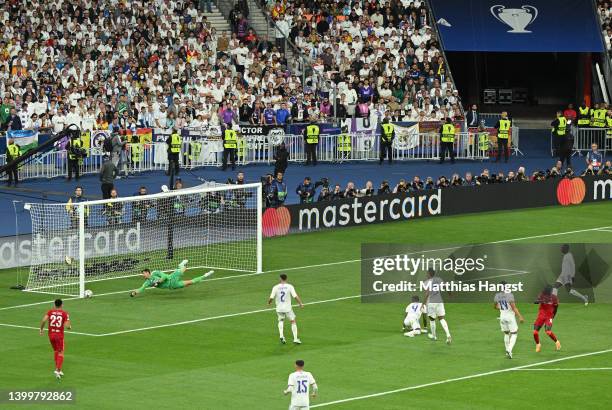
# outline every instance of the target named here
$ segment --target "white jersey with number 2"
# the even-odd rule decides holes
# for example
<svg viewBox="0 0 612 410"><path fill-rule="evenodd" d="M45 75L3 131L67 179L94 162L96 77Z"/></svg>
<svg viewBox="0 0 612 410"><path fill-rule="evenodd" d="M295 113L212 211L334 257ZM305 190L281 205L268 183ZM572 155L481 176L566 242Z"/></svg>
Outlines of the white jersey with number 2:
<svg viewBox="0 0 612 410"><path fill-rule="evenodd" d="M286 313L292 311L292 298L295 298L297 296L296 292L294 288L291 284L285 283L281 283L274 286L272 290L270 295L270 299L274 299L276 306L276 311L279 313Z"/></svg>
<svg viewBox="0 0 612 410"><path fill-rule="evenodd" d="M311 373L306 371L297 371L290 374L288 378L288 386L291 390L291 409L297 408L296 409L307 408L309 407L310 391L312 385L317 384Z"/></svg>

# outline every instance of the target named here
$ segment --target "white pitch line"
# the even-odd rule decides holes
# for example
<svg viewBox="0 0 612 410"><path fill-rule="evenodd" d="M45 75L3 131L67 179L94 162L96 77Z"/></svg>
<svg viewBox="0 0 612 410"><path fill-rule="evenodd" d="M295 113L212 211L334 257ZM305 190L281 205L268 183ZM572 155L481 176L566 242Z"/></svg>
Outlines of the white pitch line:
<svg viewBox="0 0 612 410"><path fill-rule="evenodd" d="M597 231L606 232L611 232L612 234L612 230L608 229L603 229L603 228L601 229L597 229Z"/></svg>
<svg viewBox="0 0 612 410"><path fill-rule="evenodd" d="M361 262L363 259L351 259L353 260L348 260L303 266L269 270L261 273L250 273L209 279L207 280L213 281L235 279L246 277L257 276L264 274L272 273L315 268L320 267L324 267ZM480 244L465 244L468 245L481 245L502 243L547 237L566 235L577 233L596 231L608 228L612 228L612 226L603 226L605 227L592 228L554 233L521 237L508 239ZM52 303L53 299L48 301L45 301L19 305L4 307L0 308L0 311ZM94 295L96 297L118 294L118 293L129 292L129 290L123 290L125 291L111 292ZM80 299L79 297L72 297L64 300L71 300Z"/></svg>
<svg viewBox="0 0 612 410"><path fill-rule="evenodd" d="M383 396L440 385L460 381L478 378L487 376L530 368L547 364L560 362L572 359L596 355L612 352L612 349L598 351L580 354L545 361L509 368L490 371L459 377L453 378L412 386L391 390L365 395L327 402L314 405L311 405L310 408L314 408L323 407L350 402Z"/></svg>
<svg viewBox="0 0 612 410"><path fill-rule="evenodd" d="M135 329L131 329L107 333L101 334L97 334L96 336L102 337L123 334L144 331L189 324L214 320L226 318L242 316L265 312L273 311L276 309L272 307L268 308L264 308L250 311L227 314L202 318L198 319L153 326L146 327ZM363 295L353 295L324 300L316 301L304 303L304 305L311 305L335 302L357 298L361 297Z"/></svg>
<svg viewBox="0 0 612 410"><path fill-rule="evenodd" d="M516 369L516 371L601 371L612 370L612 367L602 367L598 368L558 368L538 369L534 368L520 369Z"/></svg>
<svg viewBox="0 0 612 410"><path fill-rule="evenodd" d="M40 328L31 326L18 325L12 324L0 323L0 326L16 328L29 329L40 330ZM78 332L69 330L65 330L65 333L70 334L82 335L87 336L99 336L96 334L86 333L82 332Z"/></svg>

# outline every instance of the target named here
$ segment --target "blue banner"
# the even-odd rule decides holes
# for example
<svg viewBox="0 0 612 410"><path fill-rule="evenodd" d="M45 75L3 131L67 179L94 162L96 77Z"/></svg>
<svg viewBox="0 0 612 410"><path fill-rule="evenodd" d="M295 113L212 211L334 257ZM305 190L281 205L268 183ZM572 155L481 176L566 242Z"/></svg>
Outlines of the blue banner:
<svg viewBox="0 0 612 410"><path fill-rule="evenodd" d="M446 51L493 51L516 52L603 52L603 45L599 22L594 11L592 0L448 0L431 0L434 15Z"/></svg>

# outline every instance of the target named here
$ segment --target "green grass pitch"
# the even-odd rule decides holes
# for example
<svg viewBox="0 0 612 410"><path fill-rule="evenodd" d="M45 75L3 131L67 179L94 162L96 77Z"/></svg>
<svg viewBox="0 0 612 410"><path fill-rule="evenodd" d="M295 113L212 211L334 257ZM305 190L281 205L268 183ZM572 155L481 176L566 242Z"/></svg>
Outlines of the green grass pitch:
<svg viewBox="0 0 612 410"><path fill-rule="evenodd" d="M612 203L435 218L290 236L264 240L264 275L246 275L236 272L217 272L213 279L180 291L151 290L140 298L130 299L127 291L141 284L141 278L96 282L89 286L98 298L66 301L65 308L71 315L74 333L66 335L65 379L58 383L53 376L53 354L47 339L34 330L51 303L5 309L14 306L47 301L53 297L9 290L16 277L15 270L0 272L0 378L0 390L75 389L77 408L286 409L290 399L281 395L295 360L302 358L319 383L320 395L310 404L331 409L456 409L607 408L612 400L610 384L612 369L612 304L562 304L554 329L564 347L558 353L542 331L543 352L536 354L531 333L536 305L518 304L527 321L521 325L512 361L504 357L503 340L492 304L445 304L454 343L433 342L422 336L409 340L400 333L405 304L364 304L360 302L360 246L362 242L427 243L478 243L515 239L519 242L612 242ZM307 306L295 309L302 345L279 345L275 313L265 304L279 272L286 272ZM187 271L185 278L195 276L199 271Z"/></svg>

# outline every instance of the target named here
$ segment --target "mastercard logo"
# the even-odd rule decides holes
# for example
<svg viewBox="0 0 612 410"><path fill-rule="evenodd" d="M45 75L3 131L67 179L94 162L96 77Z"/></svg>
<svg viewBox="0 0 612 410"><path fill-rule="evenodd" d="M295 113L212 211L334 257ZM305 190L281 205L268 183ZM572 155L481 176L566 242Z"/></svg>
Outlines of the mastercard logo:
<svg viewBox="0 0 612 410"><path fill-rule="evenodd" d="M580 178L575 178L571 179L563 178L559 183L557 189L557 198L559 203L564 206L580 204L584 200L586 189L584 181Z"/></svg>
<svg viewBox="0 0 612 410"><path fill-rule="evenodd" d="M291 217L289 211L286 207L280 207L278 208L269 208L264 211L262 218L262 230L265 237L281 236L286 235L289 231L291 221Z"/></svg>

